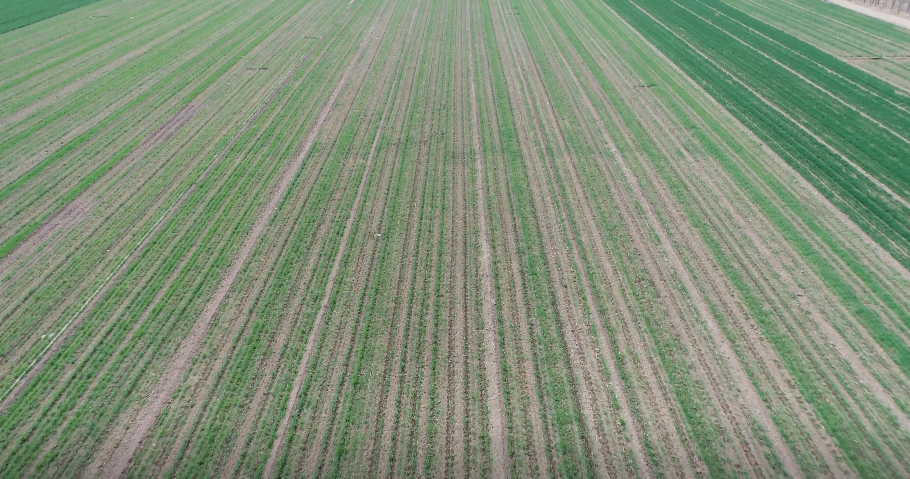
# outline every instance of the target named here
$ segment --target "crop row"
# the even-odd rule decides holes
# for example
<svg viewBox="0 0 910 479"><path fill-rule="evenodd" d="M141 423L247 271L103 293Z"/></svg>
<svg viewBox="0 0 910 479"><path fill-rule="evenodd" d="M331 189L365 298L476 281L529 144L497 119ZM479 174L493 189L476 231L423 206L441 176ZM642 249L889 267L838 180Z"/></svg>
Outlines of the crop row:
<svg viewBox="0 0 910 479"><path fill-rule="evenodd" d="M857 174L852 167L814 138L800 129L779 111L759 98L713 63L704 61L694 49L640 10L624 2L611 2L610 5L742 121L836 205L900 261L908 265L909 221L903 207L886 196L868 179ZM845 154L884 183L901 187L902 172L906 171L900 160L907 150L881 137L882 130L875 125L860 132L846 125L851 123L860 128L865 121L853 112L830 105L830 97L826 99L801 80L782 83L789 75L785 72L773 75L760 69L766 66L774 72L774 67L764 58L738 48L729 41L723 42L733 53L720 55L716 40L685 26L673 23L676 14L698 25L699 19L684 11L667 14L663 6L650 8L648 12L675 29L730 71L735 77L773 102L780 102L780 108L795 117L813 119L807 126L838 149L846 140L855 144L843 149ZM861 137L868 148L854 148ZM890 144L891 156L879 148ZM710 25L705 24L701 29L710 32ZM744 59L735 59L741 53Z"/></svg>
<svg viewBox="0 0 910 479"><path fill-rule="evenodd" d="M66 50L48 48L46 52L37 52L7 66L11 73L6 81L0 82L0 97L5 101L0 114L4 116L19 112L25 107L70 84L95 77L99 71L110 67L119 58L142 51L148 52L150 48L170 38L172 34L181 32L205 11L202 6L174 5L167 9L129 12L140 17L129 22L111 22L107 25L98 25L92 36L72 37L67 39L82 48ZM211 11L204 18L217 15L217 11ZM10 118L4 118L4 123L9 122ZM98 42L104 38L107 42Z"/></svg>
<svg viewBox="0 0 910 479"><path fill-rule="evenodd" d="M255 215L256 198L272 183L266 179L274 176L282 162L275 162L265 144L257 144L271 139L269 129L250 131L229 154L230 160L220 163L202 183L197 191L126 272L123 279L96 307L67 345L48 365L24 394L41 398L43 389L53 386L63 372L57 365L63 364L90 339L100 334L110 339L99 346L110 355L115 346L122 341L141 313L151 306L152 297L176 268L181 268L176 280L168 280L170 288L145 323L128 338L131 344L121 349L119 360L134 361L134 351L148 350L136 345L155 347L155 342L165 339L179 321L169 321L173 314L185 320L195 316L184 308L199 308L198 294L202 294L199 288L210 287L230 259L232 248L245 234L244 228ZM105 382L115 379L129 369L120 363L107 368L109 373L90 394L106 394ZM67 400L49 405L67 410L81 394L75 389L57 389ZM93 355L81 367L88 367L96 372L107 361L104 354ZM94 375L90 370L86 375L72 373L70 379L84 383ZM144 302L127 309L125 319L114 313L137 300ZM121 402L131 394L130 386L117 389ZM257 162L238 161L238 155L245 156L254 151ZM98 410L91 396L81 410ZM66 430L81 429L80 421L69 421ZM150 280L157 282L159 288L139 286ZM118 409L112 407L110 411L104 411L109 422ZM38 404L16 402L13 406L33 407ZM51 415L51 425L62 419L61 415ZM21 448L20 454L28 458L29 448ZM161 355L154 354L146 359L160 361ZM132 377L135 382L142 378L141 370ZM3 419L15 420L18 414L8 414ZM166 328L151 326L162 321ZM152 278L147 278L148 271L156 271ZM117 316L123 321L109 323ZM248 194L233 194L248 189ZM207 271L205 275L197 275L197 271ZM244 221L233 224L238 218ZM158 262L166 258L164 265ZM254 142L255 137L264 138ZM15 429L15 424L6 424Z"/></svg>
<svg viewBox="0 0 910 479"><path fill-rule="evenodd" d="M575 154L579 170L587 172L582 176L600 228L610 233L604 236L609 253L617 262L622 279L631 295L616 299L628 303L633 317L640 318L632 327L642 329L655 346L679 404L688 434L695 440L696 450L711 472L717 473L729 467L728 459L717 453L717 445L725 433L722 422L714 418L720 411L714 408L724 407L706 393L712 387L706 383L699 392L689 386L704 381L683 365L697 356L697 350L688 349L673 321L655 310L659 295L652 267L629 256L629 252L642 247L633 232L639 220L630 216L629 200L610 193L593 178L617 175L609 167L587 159L589 155ZM600 121L621 122L613 127L624 133L616 135L617 152L601 151L594 156L637 158L640 152L648 154L648 139L633 111L619 94L617 83L628 81L607 75L607 70L584 45L576 30L569 28L565 14L552 2L545 2L544 7L554 22L562 27L562 31L582 65L579 71L588 71L593 77L587 94L598 105L607 100L618 112L611 120L609 110L597 112L604 117L587 120L588 124ZM628 387L639 414L645 399L628 376L636 373L625 369L636 367L628 363L633 360L617 353L616 361L620 370L620 376ZM603 290L597 295L605 317L609 317L606 300L610 294ZM575 148L603 148L603 146L583 146L586 140L566 135ZM613 337L626 327L608 320L605 326ZM582 251L588 265L598 264L594 251ZM609 264L604 264L600 269L589 266L589 275L606 274ZM646 440L645 446L653 455L662 445ZM629 234L620 234L616 224L620 220ZM557 101L557 107L570 104L571 100ZM613 343L614 350L623 351L624 345ZM587 11L588 19L596 18L597 13ZM612 41L618 34L612 33L607 37ZM592 126L579 126L584 131ZM568 111L560 116L568 117ZM555 84L551 90L558 91Z"/></svg>
<svg viewBox="0 0 910 479"><path fill-rule="evenodd" d="M787 65L803 74L810 71L814 73L813 82L823 76L839 85L838 96L856 94L858 89L876 95L902 109L910 108L910 98L898 92L895 86L864 71L850 65L827 52L723 2L714 0L704 0L695 5L703 5L764 36L776 45L767 45L768 49L761 49L781 61L788 59ZM866 101L860 97L856 99L855 105L860 106ZM762 43L750 41L751 45L757 47ZM840 79L850 83L852 87L845 85ZM827 72L832 72L837 76L833 78ZM842 96L845 100L850 96ZM811 62L807 65L804 60ZM905 109L902 114L906 116ZM902 113L892 112L898 115Z"/></svg>
<svg viewBox="0 0 910 479"><path fill-rule="evenodd" d="M906 160L906 144L895 138L888 138L889 134L842 105L832 104L832 99L799 81L789 80L784 72L775 72L775 67L734 45L723 47L732 51L721 63L751 86L794 117L799 119L813 131L883 183L894 188L898 195L905 195L907 171L903 164ZM884 245L891 246L889 239L897 244L890 249L899 256L904 256L907 230L905 209L898 205L891 206L888 198L877 202L871 197L876 195L873 186L843 178L851 173L834 175L821 173L822 181L833 181L849 191L840 197L846 202L857 203L854 207L866 214L851 213L855 221L870 215L877 220L878 237L885 236ZM828 168L843 164L829 152L818 151L814 157L828 156L825 162ZM720 51L715 49L718 41L705 38L696 44L708 47L706 51L714 50L713 58L718 59ZM807 146L819 146L812 138L806 138ZM806 135L795 131L796 142ZM789 129L782 119L776 127ZM710 31L706 24L704 30Z"/></svg>
<svg viewBox="0 0 910 479"><path fill-rule="evenodd" d="M242 315L250 325L241 325L227 360L212 391L206 394L203 407L193 421L192 429L184 445L164 440L164 448L177 447L181 458L175 466L182 471L230 467L239 465L214 462L224 457L235 441L255 450L261 450L263 442L242 436L250 432L233 425L208 419L245 414L260 415L259 411L244 410L245 399L253 396L260 381L275 386L286 383L273 383L279 371L270 371L254 380L248 381L258 369L255 364L271 355L281 354L276 363L287 372L286 367L299 362L299 357L292 352L307 341L281 341L271 345L262 337L290 327L296 337L312 333L308 327L295 328L283 321L304 325L313 319L307 315L288 314L289 302L295 307L320 300L315 292L324 290L331 252L336 248L344 213L349 207L357 178L350 159L352 145L363 144L363 134L353 135L360 130L358 116L349 116L340 134L330 136L330 143L319 149L309 162L315 166L324 165L325 169L305 203L295 206L296 201L285 205L294 209L277 213L289 218L293 226L287 230L288 239L278 241L288 245L263 259L273 256L274 265L250 266L259 269L267 266L274 276L263 285L264 289L237 296L241 301L258 295L259 299L249 306L238 305L240 311L249 310ZM316 253L306 245L318 240L321 260L314 270L308 264L307 255ZM336 215L334 232L323 230L324 215ZM248 458L257 458L255 454L244 452L239 467ZM173 424L169 417L161 423L164 429ZM333 183L347 177L343 189ZM329 159L320 158L324 153L331 153ZM338 171L348 172L339 179ZM262 467L257 460L251 467ZM306 298L298 298L305 291ZM246 393L237 393L241 387ZM237 306L227 309L237 311ZM329 71L343 70L336 67ZM263 416L275 417L264 412ZM250 284L243 289L255 286Z"/></svg>
<svg viewBox="0 0 910 479"><path fill-rule="evenodd" d="M45 314L37 311L33 313L26 309L21 308L17 305L13 311L16 313L16 321L5 325L7 328L26 320L26 324L30 324L33 318L42 316ZM240 51L233 51L236 57L230 61L235 62L250 48ZM8 335L6 337L6 341L12 341L17 337L10 334L12 330L7 330ZM54 285L50 284L42 288L48 291L54 291ZM66 274L58 275L58 280L63 280L71 276ZM42 309L46 311L48 304L41 304ZM213 77L208 77L204 81L214 81ZM102 164L103 167L110 167L109 161L107 164ZM84 184L78 186L84 187L88 186ZM32 304L31 307L39 306ZM7 316L11 311L5 313Z"/></svg>
<svg viewBox="0 0 910 479"><path fill-rule="evenodd" d="M695 216L692 224L702 225L702 233L728 276L736 285L750 309L750 315L756 319L764 334L775 346L808 401L816 408L817 414L841 446L848 449L848 458L858 470L889 466L877 465L875 456L888 448L863 432L864 426L850 418L854 413L846 403L828 401L823 398L840 396L835 378L825 371L828 366L817 362L807 350L798 330L790 329L781 330L781 324L777 316L784 313L778 309L772 313L763 308L761 297L749 283L756 280L751 273L734 270L729 253L722 252L715 235L709 232L710 218ZM819 275L835 293L851 306L851 311L879 343L891 354L898 366L903 368L905 348L895 343L898 339L871 309L861 307L856 309L856 292L842 280L839 272L819 258L801 232L797 232L784 216L774 213L765 205L766 213L780 230L817 269ZM740 185L753 194L757 204L770 205L769 198L761 196L724 152L710 142L705 142L711 156L722 161ZM774 192L788 199L786 204L812 227L813 232L823 238L831 238L809 215L802 212L797 200L775 185ZM672 59L676 60L667 45L645 31L642 24L637 24L640 31ZM683 69L704 86L705 78L693 76L693 66L680 64ZM829 240L825 242L836 249L842 257L852 262L839 245ZM848 271L863 278L862 268L857 265ZM612 5L626 19L625 6ZM817 393L818 388L830 388L827 397ZM732 99L715 97L723 104L730 105ZM731 112L742 119L742 111L731 108ZM864 449L847 446L862 442ZM706 90L713 94L716 90L705 85ZM761 131L756 133L768 141ZM887 293L879 289L879 293L887 297ZM835 417L843 418L839 420L829 419ZM774 185L774 179L767 184Z"/></svg>
<svg viewBox="0 0 910 479"><path fill-rule="evenodd" d="M71 162L88 142L107 141L108 145L122 141L119 132L133 124L138 125L145 121L146 116L165 103L172 104L173 93L182 94L170 111L174 113L197 97L271 33L275 26L283 23L295 12L291 9L284 18L280 18L251 42L247 42L248 37L240 35L231 43L218 42L196 56L200 61L189 60L179 69L86 132L71 141L36 165L23 175L0 190L0 200L6 199L18 189L37 180L43 171L66 159ZM83 179L57 198L50 206L50 210L24 225L0 246L0 256L7 254L57 210L66 204L67 200L77 196L108 171L138 144L138 139L115 153L111 159L87 171L83 166L67 171L76 175L84 174ZM50 179L45 178L40 184L30 188L29 193L38 193L24 204L10 204L17 208L9 214L15 215L27 214L27 209L46 192L60 191L59 185ZM211 71L215 70L200 82L197 73ZM22 133L24 139L35 133L31 129ZM245 27L254 28L256 16ZM108 133L107 138L100 140L99 135L104 132ZM68 110L61 110L57 115L66 115ZM47 118L47 123L55 119L55 115ZM231 58L229 62L221 62L222 58ZM144 112L135 109L142 104ZM124 124L122 117L128 118L129 123ZM189 45L181 43L177 47ZM216 63L220 68L214 69ZM183 93L192 86L190 91Z"/></svg>
<svg viewBox="0 0 910 479"><path fill-rule="evenodd" d="M68 0L64 1L54 0L42 0L30 2L19 2L4 4L0 10L0 30L0 34L8 32L46 19L93 3L98 0Z"/></svg>

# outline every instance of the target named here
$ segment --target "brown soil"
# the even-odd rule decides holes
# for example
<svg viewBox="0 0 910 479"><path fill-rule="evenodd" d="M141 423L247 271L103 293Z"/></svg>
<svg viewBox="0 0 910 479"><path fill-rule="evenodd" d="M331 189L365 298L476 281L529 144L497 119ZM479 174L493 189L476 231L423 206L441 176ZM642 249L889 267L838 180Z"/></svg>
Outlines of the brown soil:
<svg viewBox="0 0 910 479"><path fill-rule="evenodd" d="M503 287L511 293L500 299L504 319L515 323L518 330L518 341L521 353L521 361L517 364L522 373L521 393L526 399L526 416L530 423L533 450L529 451L539 477L548 477L548 470L556 470L558 465L549 463L547 449L556 441L551 432L542 419L544 412L539 403L538 392L540 387L538 383L532 349L532 333L529 327L530 316L527 310L527 303L524 296L525 286L521 272L521 263L516 249L518 245L518 220L513 213L514 195L509 189L506 183L506 174L495 173L496 187L498 203L496 207L500 215L506 218L501 227L505 233L503 243L508 265L503 278L511 278L511 281L503 281ZM489 125L498 125L500 121L511 121L511 119L499 119L495 108L491 108L485 113L490 116ZM484 84L485 97L491 102L494 97L493 88L488 76ZM497 155L494 167L499 172L505 171L503 155ZM490 56L485 54L480 56L487 71L490 71ZM495 145L500 141L497 129L493 128L491 132ZM479 34L481 38L487 33L481 30ZM523 403L518 409L525 408Z"/></svg>
<svg viewBox="0 0 910 479"><path fill-rule="evenodd" d="M493 462L493 477L502 478L509 477L509 459L506 436L506 424L502 383L500 368L500 357L498 335L498 324L495 305L496 300L493 283L492 250L490 244L489 220L487 210L484 163L479 127L480 121L477 102L473 38L471 31L471 9L468 3L467 26L471 101L473 146L476 158L475 167L477 178L475 184L478 201L477 212L480 228L480 248L481 280L483 296L484 345L486 353L484 361L487 379L490 439Z"/></svg>

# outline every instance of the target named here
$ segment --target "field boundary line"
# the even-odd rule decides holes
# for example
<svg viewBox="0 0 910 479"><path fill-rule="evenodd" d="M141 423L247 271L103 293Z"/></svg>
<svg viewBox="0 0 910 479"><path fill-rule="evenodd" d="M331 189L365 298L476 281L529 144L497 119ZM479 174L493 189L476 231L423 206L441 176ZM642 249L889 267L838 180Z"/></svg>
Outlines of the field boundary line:
<svg viewBox="0 0 910 479"><path fill-rule="evenodd" d="M842 25L848 28L855 30L864 34L898 47L904 48L905 46L884 37L879 36L867 30L834 18L819 12L811 10L805 7L783 0L779 0L783 3L817 16ZM753 0L746 0L751 2Z"/></svg>
<svg viewBox="0 0 910 479"><path fill-rule="evenodd" d="M857 353L824 317L817 304L809 302L807 309L809 318L815 321L829 343L836 346L839 354L854 371L861 383L865 384L874 396L887 406L896 417L897 423L907 431L910 431L910 421L902 410L898 408L894 400L885 390L881 383L864 364ZM774 268L784 285L795 293L801 292L803 288L772 252L748 221L745 220L713 181L707 182L720 198L721 206L726 209L737 224L749 237L758 251ZM861 325L855 325L870 344L875 356L879 356L889 368L897 368L893 361ZM699 164L682 145L674 138L678 150L693 164ZM649 106L644 105L655 119L658 115ZM846 313L846 307L837 301L841 309ZM824 447L820 444L818 448L824 452Z"/></svg>

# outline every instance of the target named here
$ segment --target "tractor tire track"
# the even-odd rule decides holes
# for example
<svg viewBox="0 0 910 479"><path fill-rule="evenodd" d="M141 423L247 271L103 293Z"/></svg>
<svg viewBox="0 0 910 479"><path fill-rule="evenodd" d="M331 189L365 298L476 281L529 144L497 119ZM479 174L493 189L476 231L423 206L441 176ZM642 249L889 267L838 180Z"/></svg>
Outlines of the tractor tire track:
<svg viewBox="0 0 910 479"><path fill-rule="evenodd" d="M478 219L480 230L480 271L483 296L484 345L485 355L484 362L487 381L487 405L490 417L489 422L490 445L493 464L492 477L499 479L509 477L509 459L502 379L495 291L493 279L492 250L490 243L490 231L487 209L484 164L476 88L475 67L470 3L466 2L467 10L467 30L469 58L469 76L471 104L473 147L475 154L475 169L477 178L475 182L476 193L478 200Z"/></svg>

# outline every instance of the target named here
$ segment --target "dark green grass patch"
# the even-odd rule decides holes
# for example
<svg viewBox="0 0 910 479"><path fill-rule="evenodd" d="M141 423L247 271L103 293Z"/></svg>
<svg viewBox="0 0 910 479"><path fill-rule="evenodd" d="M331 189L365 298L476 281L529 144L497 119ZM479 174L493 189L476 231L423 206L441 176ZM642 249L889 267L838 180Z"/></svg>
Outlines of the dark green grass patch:
<svg viewBox="0 0 910 479"><path fill-rule="evenodd" d="M93 3L99 0L9 0L0 2L0 34L20 28Z"/></svg>

